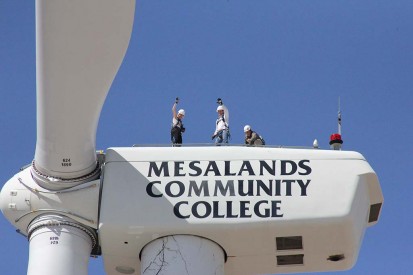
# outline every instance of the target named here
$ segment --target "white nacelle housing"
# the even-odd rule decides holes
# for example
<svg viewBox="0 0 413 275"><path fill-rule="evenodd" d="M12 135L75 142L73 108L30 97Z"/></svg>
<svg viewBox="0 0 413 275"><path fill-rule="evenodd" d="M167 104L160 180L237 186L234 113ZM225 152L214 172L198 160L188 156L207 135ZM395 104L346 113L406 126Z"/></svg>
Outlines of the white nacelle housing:
<svg viewBox="0 0 413 275"><path fill-rule="evenodd" d="M139 255L144 247L153 240L164 236L188 234L210 239L220 245L226 254L225 274L253 274L307 272L350 269L355 263L366 227L377 222L383 199L377 176L361 154L354 152L307 149L290 149L259 147L225 146L221 147L180 147L162 148L152 147L112 148L107 150L102 193L99 231L99 235L106 271L110 272L120 266L137 271L130 274L139 274L140 266Z"/></svg>

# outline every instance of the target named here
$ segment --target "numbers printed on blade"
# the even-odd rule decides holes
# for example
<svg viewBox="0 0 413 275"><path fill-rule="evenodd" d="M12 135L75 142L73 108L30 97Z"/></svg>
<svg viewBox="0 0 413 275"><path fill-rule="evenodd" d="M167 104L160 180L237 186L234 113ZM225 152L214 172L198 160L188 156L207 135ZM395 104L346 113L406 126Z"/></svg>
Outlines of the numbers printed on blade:
<svg viewBox="0 0 413 275"><path fill-rule="evenodd" d="M70 158L63 158L62 161L61 165L66 167L70 167L72 164Z"/></svg>
<svg viewBox="0 0 413 275"><path fill-rule="evenodd" d="M59 237L50 237L50 244L55 245L59 244Z"/></svg>

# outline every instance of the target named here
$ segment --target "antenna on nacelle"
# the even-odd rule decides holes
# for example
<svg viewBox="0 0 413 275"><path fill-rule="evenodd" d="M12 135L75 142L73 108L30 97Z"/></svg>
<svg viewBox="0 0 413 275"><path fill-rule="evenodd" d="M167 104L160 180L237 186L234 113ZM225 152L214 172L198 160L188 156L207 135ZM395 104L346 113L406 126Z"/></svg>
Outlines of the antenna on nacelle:
<svg viewBox="0 0 413 275"><path fill-rule="evenodd" d="M341 150L342 145L343 141L341 138L341 122L342 124L341 114L340 97L338 99L338 133L332 134L330 137L330 141L329 143L332 149L335 150Z"/></svg>
<svg viewBox="0 0 413 275"><path fill-rule="evenodd" d="M340 100L340 96L338 99L338 134L342 135L341 134L341 111Z"/></svg>

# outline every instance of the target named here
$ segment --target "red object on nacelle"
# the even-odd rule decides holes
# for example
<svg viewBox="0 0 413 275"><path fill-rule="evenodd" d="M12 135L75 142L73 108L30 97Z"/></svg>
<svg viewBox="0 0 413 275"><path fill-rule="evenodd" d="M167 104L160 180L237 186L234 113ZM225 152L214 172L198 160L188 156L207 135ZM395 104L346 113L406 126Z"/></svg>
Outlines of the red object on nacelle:
<svg viewBox="0 0 413 275"><path fill-rule="evenodd" d="M339 143L342 144L343 142L342 138L341 140L341 135L337 133L334 134L333 133L330 137L330 141L329 144L331 145L335 143Z"/></svg>

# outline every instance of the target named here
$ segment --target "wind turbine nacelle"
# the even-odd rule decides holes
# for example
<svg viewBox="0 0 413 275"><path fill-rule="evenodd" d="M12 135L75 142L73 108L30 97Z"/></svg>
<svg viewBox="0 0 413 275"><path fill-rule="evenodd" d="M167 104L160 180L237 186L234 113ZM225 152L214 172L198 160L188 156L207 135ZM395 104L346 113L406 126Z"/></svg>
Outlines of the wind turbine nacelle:
<svg viewBox="0 0 413 275"><path fill-rule="evenodd" d="M366 227L375 224L378 220L383 198L376 174L361 154L353 152L324 150L233 146L211 147L148 147L108 148L104 167L99 232L100 241L106 271L127 267L139 271L139 254L148 243L163 236L188 234L207 238L219 244L227 255L225 267L226 274L250 274L308 272L349 269L355 264Z"/></svg>

